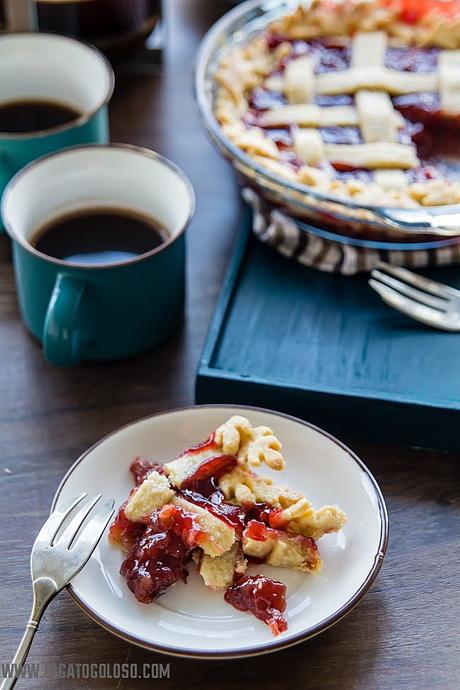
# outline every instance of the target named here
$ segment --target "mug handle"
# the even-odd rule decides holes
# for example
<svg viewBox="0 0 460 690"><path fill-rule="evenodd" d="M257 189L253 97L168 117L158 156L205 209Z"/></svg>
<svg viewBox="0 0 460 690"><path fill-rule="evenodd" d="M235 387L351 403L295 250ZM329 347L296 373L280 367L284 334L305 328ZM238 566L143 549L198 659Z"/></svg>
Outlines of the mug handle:
<svg viewBox="0 0 460 690"><path fill-rule="evenodd" d="M59 272L56 278L55 284L50 299L44 323L43 336L44 355L48 362L60 366L74 366L81 360L83 343L81 335L76 327L77 314L86 285L83 280Z"/></svg>

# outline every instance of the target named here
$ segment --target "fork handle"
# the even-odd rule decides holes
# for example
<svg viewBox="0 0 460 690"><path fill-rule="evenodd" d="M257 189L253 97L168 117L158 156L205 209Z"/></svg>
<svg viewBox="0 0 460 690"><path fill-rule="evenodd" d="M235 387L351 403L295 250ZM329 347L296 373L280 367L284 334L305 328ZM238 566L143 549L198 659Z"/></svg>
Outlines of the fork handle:
<svg viewBox="0 0 460 690"><path fill-rule="evenodd" d="M58 591L56 583L50 578L44 577L34 581L34 599L31 616L26 626L26 629L14 657L10 666L11 672L11 677L4 679L0 686L0 690L11 690L15 685L21 673L22 668L26 660L33 640L43 614L49 603Z"/></svg>
<svg viewBox="0 0 460 690"><path fill-rule="evenodd" d="M4 679L0 687L0 690L11 690L15 685L20 676L23 665L26 660L37 629L38 629L39 622L31 618L27 624L26 629L10 667L11 673L11 677Z"/></svg>

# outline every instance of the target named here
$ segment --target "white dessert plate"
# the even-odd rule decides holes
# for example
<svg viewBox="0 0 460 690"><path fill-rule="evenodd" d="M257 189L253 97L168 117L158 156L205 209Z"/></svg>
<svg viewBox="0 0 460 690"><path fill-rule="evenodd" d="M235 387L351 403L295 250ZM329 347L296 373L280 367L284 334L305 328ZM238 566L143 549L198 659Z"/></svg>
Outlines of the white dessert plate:
<svg viewBox="0 0 460 690"><path fill-rule="evenodd" d="M388 540L388 517L383 497L374 478L359 458L343 444L325 432L296 418L259 408L209 405L192 407L166 412L133 422L107 436L83 454L68 471L55 495L52 508L85 491L93 495L98 492L115 499L117 507L123 503L133 485L128 465L138 454L154 461L167 462L185 448L203 440L231 415L241 414L249 418L253 425L269 425L282 442L286 469L276 480L303 491L316 507L326 504L336 504L348 513L348 521L343 531L323 537L318 544L324 565L319 576L267 566L251 565L248 573L260 572L287 585L287 631L275 638L266 625L248 613L238 611L224 601L222 594L208 590L190 563L187 584L177 583L154 603L147 606L136 601L119 572L123 556L121 552L109 544L105 535L85 568L69 586L70 594L86 613L104 628L130 642L155 651L185 657L209 659L251 656L282 649L312 637L336 623L353 608L369 589L382 564Z"/></svg>

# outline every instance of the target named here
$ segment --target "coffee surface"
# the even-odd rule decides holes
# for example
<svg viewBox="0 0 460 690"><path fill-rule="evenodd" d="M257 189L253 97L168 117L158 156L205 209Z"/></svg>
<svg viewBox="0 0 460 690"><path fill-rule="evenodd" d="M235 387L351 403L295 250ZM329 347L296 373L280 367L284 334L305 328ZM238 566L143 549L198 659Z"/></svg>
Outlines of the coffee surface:
<svg viewBox="0 0 460 690"><path fill-rule="evenodd" d="M55 218L36 232L31 241L32 245L39 251L51 257L78 264L108 264L131 259L151 251L162 244L168 237L166 230L154 220L128 210L100 208L80 211Z"/></svg>
<svg viewBox="0 0 460 690"><path fill-rule="evenodd" d="M34 100L19 100L0 103L0 132L6 133L17 134L42 131L64 125L79 117L81 113L75 109L62 103L42 100Z"/></svg>

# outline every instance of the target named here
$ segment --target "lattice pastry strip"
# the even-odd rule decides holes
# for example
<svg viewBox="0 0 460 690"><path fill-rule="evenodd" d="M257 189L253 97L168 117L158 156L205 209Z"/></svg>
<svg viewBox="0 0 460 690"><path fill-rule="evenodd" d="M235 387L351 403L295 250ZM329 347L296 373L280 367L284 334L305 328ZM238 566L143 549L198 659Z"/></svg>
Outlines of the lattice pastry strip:
<svg viewBox="0 0 460 690"><path fill-rule="evenodd" d="M438 74L429 72L401 72L376 66L358 67L336 72L328 72L317 75L315 84L316 92L321 95L329 95L352 94L364 89L384 91L392 95L400 95L412 93L437 91L438 85Z"/></svg>
<svg viewBox="0 0 460 690"><path fill-rule="evenodd" d="M277 523L289 532L294 532L316 540L327 533L340 530L346 522L345 513L335 506L324 506L316 511L311 504L301 493L293 491L287 487L276 486L269 478L257 476L241 468L236 468L220 478L219 485L227 501L243 505L250 503L264 503L276 509L281 509L276 518Z"/></svg>
<svg viewBox="0 0 460 690"><path fill-rule="evenodd" d="M415 146L398 143L374 142L354 145L342 144L344 145L329 144L325 144L325 155L331 161L344 164L354 168L381 169L383 168L410 169L418 166L419 162L417 156Z"/></svg>
<svg viewBox="0 0 460 690"><path fill-rule="evenodd" d="M141 521L155 511L159 509L169 502L174 497L174 492L171 487L168 478L153 470L138 488L135 489L130 496L125 507L125 514L128 519L135 522Z"/></svg>
<svg viewBox="0 0 460 690"><path fill-rule="evenodd" d="M359 79L350 91L356 91L355 106L335 106L320 108L312 103L291 105L264 113L261 119L262 126L296 124L306 127L343 126L360 126L364 144L324 144L320 133L315 130L298 129L294 135L294 151L302 162L310 166L318 166L325 158L334 163L373 170L386 169L399 171L417 167L419 163L415 146L398 143L398 127L404 122L394 109L389 95L384 92L362 89ZM383 32L357 33L352 43L351 69L317 76L316 87L321 92L321 77L337 81L337 93L347 93L347 83L351 75L364 74L364 85L377 89L383 74L384 79L391 77L384 66L387 37ZM396 173L383 176L383 181L387 187L401 186L401 175ZM289 63L296 66L290 77L301 82L300 58ZM372 70L378 70L376 80L372 79ZM412 76L402 75L410 80ZM285 91L288 84L285 77Z"/></svg>
<svg viewBox="0 0 460 690"><path fill-rule="evenodd" d="M187 513L192 515L202 531L202 538L200 542L200 546L206 554L212 557L220 556L231 549L236 540L236 536L235 529L222 520L215 516L207 510L187 500L179 495L175 495L170 502Z"/></svg>
<svg viewBox="0 0 460 690"><path fill-rule="evenodd" d="M417 92L428 92L437 90L439 81L437 72L406 72L388 69L384 65L387 36L381 32L356 33L352 41L351 67L346 70L332 71L314 75L312 59L308 56L291 60L286 67L283 79L272 77L268 85L275 89L281 86L290 103L312 103L315 94L326 95L352 94L364 89L381 90L393 95L399 95ZM446 55L458 51L445 51Z"/></svg>
<svg viewBox="0 0 460 690"><path fill-rule="evenodd" d="M309 56L303 56L289 62L284 73L284 91L290 103L309 103L313 101L315 94L315 78L312 60Z"/></svg>
<svg viewBox="0 0 460 690"><path fill-rule="evenodd" d="M364 142L368 143L377 142L397 142L398 131L395 122L395 112L390 97L385 93L381 92L363 91L359 91L355 97L355 102L360 124L361 131Z"/></svg>
<svg viewBox="0 0 460 690"><path fill-rule="evenodd" d="M361 115L355 107L342 105L336 106L321 107L314 104L297 104L278 107L264 112L259 117L259 122L262 127L272 127L292 125L298 125L301 127L323 127L346 126L359 126L361 119ZM400 113L392 109L393 114L392 119L392 125L396 128L400 128L404 126L404 121Z"/></svg>
<svg viewBox="0 0 460 690"><path fill-rule="evenodd" d="M281 530L277 530L267 527L262 523L251 520L242 535L242 548L245 555L256 558L276 567L291 568L305 572L318 573L321 569L321 559L314 540L300 535L293 535Z"/></svg>
<svg viewBox="0 0 460 690"><path fill-rule="evenodd" d="M440 102L441 108L444 112L455 115L460 113L460 50L442 51L439 56L438 63L439 84Z"/></svg>
<svg viewBox="0 0 460 690"><path fill-rule="evenodd" d="M325 147L320 132L315 129L302 129L297 131L294 137L294 150L299 160L308 165L315 166L319 165L321 161L325 159Z"/></svg>
<svg viewBox="0 0 460 690"><path fill-rule="evenodd" d="M240 543L235 543L230 550L220 556L212 557L202 552L199 548L193 554L193 559L197 564L199 573L202 577L205 584L213 590L225 589L234 583L235 575L243 575L247 568L247 561L244 557Z"/></svg>
<svg viewBox="0 0 460 690"><path fill-rule="evenodd" d="M374 181L384 189L386 190L395 189L403 189L407 183L406 175L403 170L388 169L374 170Z"/></svg>
<svg viewBox="0 0 460 690"><path fill-rule="evenodd" d="M364 89L381 90L393 94L404 94L416 92L437 90L438 78L436 73L423 73L403 72L386 68L384 64L387 45L387 37L385 33L379 32L358 32L352 40L351 67L346 70L332 71L315 75L313 62L310 56L304 56L291 60L286 67L282 81L282 88L290 104L311 103L314 99L315 93L326 95L352 94ZM275 77L270 80L277 86L281 85L280 80Z"/></svg>
<svg viewBox="0 0 460 690"><path fill-rule="evenodd" d="M379 142L359 144L324 144L317 130L299 130L294 136L294 148L300 160L309 165L315 165L322 159L326 158L332 162L350 166L354 168L366 168L370 170L386 169L396 169L407 170L415 167L419 164L415 147L407 144Z"/></svg>
<svg viewBox="0 0 460 690"><path fill-rule="evenodd" d="M352 44L351 67L354 68L358 67L383 66L385 61L385 57L388 41L388 37L385 32L378 31L374 32L360 32L356 33L353 39Z"/></svg>
<svg viewBox="0 0 460 690"><path fill-rule="evenodd" d="M286 524L284 528L288 531L297 533L317 540L326 534L340 530L344 525L346 521L346 514L336 506L326 505L316 511L311 504L306 498L302 498L296 503L282 511L276 518Z"/></svg>

